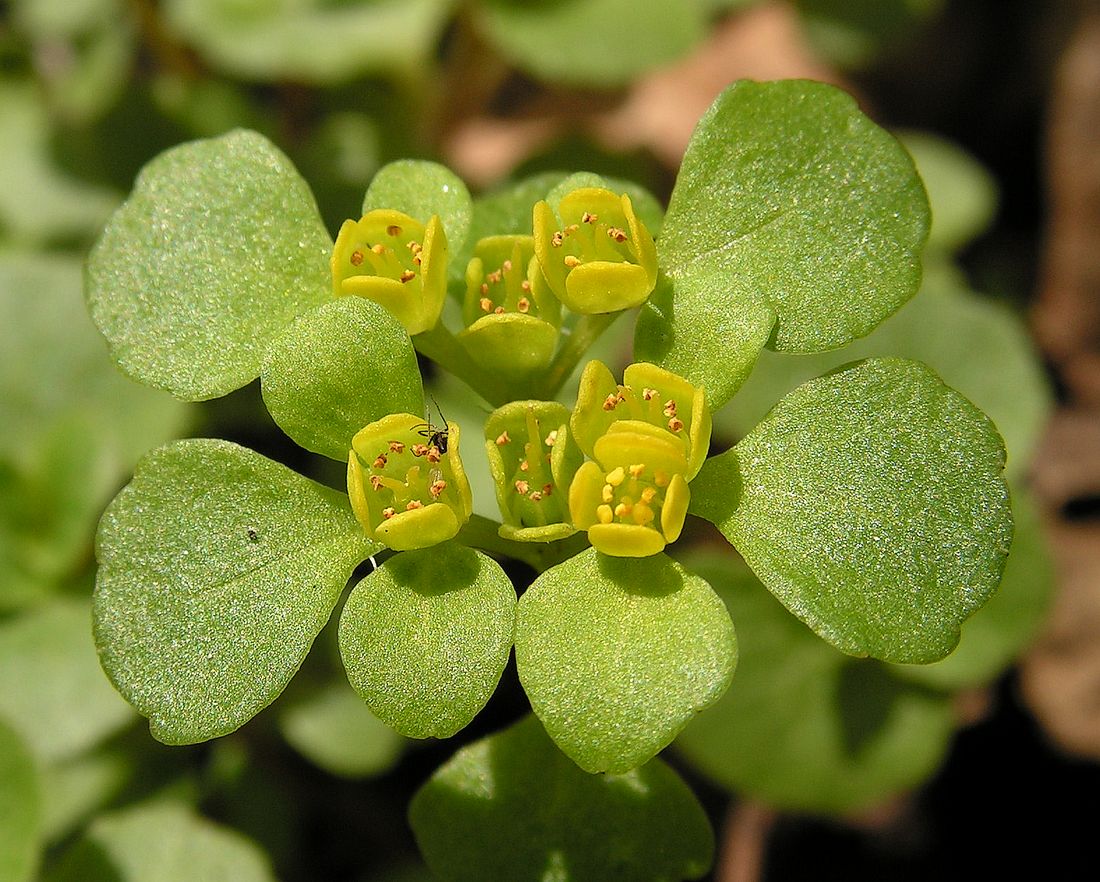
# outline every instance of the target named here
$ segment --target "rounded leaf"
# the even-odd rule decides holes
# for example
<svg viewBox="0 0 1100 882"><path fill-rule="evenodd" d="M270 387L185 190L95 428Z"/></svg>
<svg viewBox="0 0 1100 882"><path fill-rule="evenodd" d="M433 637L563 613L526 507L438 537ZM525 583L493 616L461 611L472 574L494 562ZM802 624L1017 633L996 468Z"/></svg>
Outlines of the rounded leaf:
<svg viewBox="0 0 1100 882"><path fill-rule="evenodd" d="M535 712L561 750L588 772L621 772L640 766L668 744L695 713L715 700L728 686L737 658L734 628L724 607L704 580L686 571L665 555L637 558L612 558L590 549L544 572L521 597L516 626L516 656L519 675Z"/></svg>
<svg viewBox="0 0 1100 882"><path fill-rule="evenodd" d="M98 569L93 610L94 632L102 666L121 693L149 720L153 736L170 745L198 742L234 731L277 697L299 666L329 616L353 568L376 548L366 540L343 494L321 486L256 453L227 442L201 439L178 442L153 452L139 462L133 480L107 508L97 536Z"/></svg>
<svg viewBox="0 0 1100 882"><path fill-rule="evenodd" d="M851 655L871 655L887 661L926 663L943 658L958 642L960 624L992 595L999 581L1013 533L1001 439L989 419L924 365L899 359L868 359L806 383L784 398L737 447L707 462L692 485L692 511L714 522L778 599L823 638Z"/></svg>
<svg viewBox="0 0 1100 882"><path fill-rule="evenodd" d="M849 658L826 644L783 608L733 554L692 556L686 563L710 581L738 622L740 655L736 680L726 694L689 724L676 741L676 748L705 775L746 797L761 800L780 809L840 814L867 808L920 783L932 773L946 752L954 724L950 698L906 684L878 661Z"/></svg>
<svg viewBox="0 0 1100 882"><path fill-rule="evenodd" d="M295 321L269 348L261 374L263 398L276 423L302 447L340 461L346 460L353 436L364 426L394 412L424 412L423 390L415 353L405 330L384 308L364 298L348 297L332 301Z"/></svg>
<svg viewBox="0 0 1100 882"><path fill-rule="evenodd" d="M506 665L512 645L516 599L514 588L500 566L483 554L452 542L419 551L403 552L392 557L355 587L344 606L339 627L340 651L351 684L376 716L405 736L448 738L467 725L490 698Z"/></svg>
<svg viewBox="0 0 1100 882"><path fill-rule="evenodd" d="M673 770L658 759L625 774L587 775L556 749L534 717L528 717L508 729L460 749L415 795L409 809L410 822L425 860L438 877L459 882L576 882L613 879L617 882L673 882L701 877L710 868L714 847L713 836L704 811L689 788Z"/></svg>
<svg viewBox="0 0 1100 882"><path fill-rule="evenodd" d="M91 313L120 367L133 378L191 401L218 397L243 386L257 377L267 347L295 317L329 298L331 242L308 186L285 156L261 134L238 129L218 138L187 143L161 154L142 169L130 197L113 216L87 260L86 292Z"/></svg>
<svg viewBox="0 0 1100 882"><path fill-rule="evenodd" d="M835 348L869 332L915 293L920 279L919 255L929 229L928 201L912 160L897 140L862 114L852 97L830 85L791 79L775 83L738 82L722 93L698 124L679 171L658 248L666 282L643 311L636 336L636 357L657 363L705 388L712 408L723 404L743 381L763 344L782 351L811 352Z"/></svg>
<svg viewBox="0 0 1100 882"><path fill-rule="evenodd" d="M472 217L472 201L466 184L451 170L435 162L408 159L395 161L384 166L375 175L364 197L363 213L378 209L391 209L400 211L427 225L432 215L439 215L451 253L460 253L466 239Z"/></svg>

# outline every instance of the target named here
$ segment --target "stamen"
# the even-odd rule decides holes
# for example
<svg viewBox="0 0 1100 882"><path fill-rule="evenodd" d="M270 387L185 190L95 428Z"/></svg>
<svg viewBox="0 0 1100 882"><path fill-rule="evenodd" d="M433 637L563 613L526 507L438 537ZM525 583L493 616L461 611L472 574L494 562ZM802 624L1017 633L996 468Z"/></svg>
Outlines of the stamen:
<svg viewBox="0 0 1100 882"><path fill-rule="evenodd" d="M416 273L412 270L404 270L400 276L400 281L405 284L415 278Z"/></svg>
<svg viewBox="0 0 1100 882"><path fill-rule="evenodd" d="M633 507L631 515L634 522L639 525L645 525L651 523L655 517L653 509L647 505L640 503Z"/></svg>
<svg viewBox="0 0 1100 882"><path fill-rule="evenodd" d="M581 263L580 259L573 255L566 255L563 261L566 266L570 268L574 268L580 265Z"/></svg>
<svg viewBox="0 0 1100 882"><path fill-rule="evenodd" d="M670 399L663 404L663 412L666 417L672 417L676 415L677 407L675 400Z"/></svg>
<svg viewBox="0 0 1100 882"><path fill-rule="evenodd" d="M622 229L615 227L609 227L607 231L607 235L616 242L621 243L625 242L627 239L627 235Z"/></svg>
<svg viewBox="0 0 1100 882"><path fill-rule="evenodd" d="M621 485L625 479L625 473L623 467L616 467L613 471L607 474L606 478L606 482L614 487Z"/></svg>
<svg viewBox="0 0 1100 882"><path fill-rule="evenodd" d="M483 295L487 295L489 292L489 285L486 283L482 283L480 287L480 291Z"/></svg>
<svg viewBox="0 0 1100 882"><path fill-rule="evenodd" d="M387 227L387 234L392 237L396 237L401 235L402 229L399 225L394 224Z"/></svg>
<svg viewBox="0 0 1100 882"><path fill-rule="evenodd" d="M668 422L668 429L673 432L676 433L680 432L684 427L683 421L677 417L672 417Z"/></svg>
<svg viewBox="0 0 1100 882"><path fill-rule="evenodd" d="M612 502L614 489L611 484L605 484L602 490L601 498L604 503L608 503Z"/></svg>
<svg viewBox="0 0 1100 882"><path fill-rule="evenodd" d="M645 487L640 494L641 502L647 504L651 503L657 495L656 489L652 487Z"/></svg>
<svg viewBox="0 0 1100 882"><path fill-rule="evenodd" d="M445 490L447 485L445 480L440 479L432 483L429 489L430 493L434 499L438 499L441 494Z"/></svg>
<svg viewBox="0 0 1100 882"><path fill-rule="evenodd" d="M595 214L590 213L585 211L582 216L582 222L590 224L596 222L599 217Z"/></svg>
<svg viewBox="0 0 1100 882"><path fill-rule="evenodd" d="M428 449L426 456L428 462L433 464L439 462L441 458L440 450L435 445L431 445Z"/></svg>
<svg viewBox="0 0 1100 882"><path fill-rule="evenodd" d="M617 394L613 393L607 396L604 401L602 406L605 411L610 411L615 409L621 399Z"/></svg>
<svg viewBox="0 0 1100 882"><path fill-rule="evenodd" d="M479 301L479 305L481 310L487 313L492 311L493 305L491 300L487 297L482 297Z"/></svg>
<svg viewBox="0 0 1100 882"><path fill-rule="evenodd" d="M394 453L403 453L405 449L405 445L402 441L390 440L389 443L389 450Z"/></svg>
<svg viewBox="0 0 1100 882"><path fill-rule="evenodd" d="M422 443L417 443L412 446L411 451L415 457L420 457L425 456L428 452L428 446Z"/></svg>
<svg viewBox="0 0 1100 882"><path fill-rule="evenodd" d="M489 283L494 284L501 282L502 278L502 274L500 270L496 270L487 274L485 278Z"/></svg>
<svg viewBox="0 0 1100 882"><path fill-rule="evenodd" d="M630 465L628 470L632 478L637 478L641 476L645 469L645 464L633 464L635 465Z"/></svg>
<svg viewBox="0 0 1100 882"><path fill-rule="evenodd" d="M495 442L498 446L502 446L510 442L510 436L506 430L496 438Z"/></svg>
<svg viewBox="0 0 1100 882"><path fill-rule="evenodd" d="M521 313L526 315L529 311L530 307L530 303L526 297L521 297L517 303L517 310Z"/></svg>
<svg viewBox="0 0 1100 882"><path fill-rule="evenodd" d="M502 263L501 272L510 272L513 267L511 260L506 260Z"/></svg>
<svg viewBox="0 0 1100 882"><path fill-rule="evenodd" d="M396 512L394 508L390 507L382 509L382 515L384 519L389 519L395 516Z"/></svg>
<svg viewBox="0 0 1100 882"><path fill-rule="evenodd" d="M379 491L384 486L384 482L381 476L373 475L369 477L371 486L374 491Z"/></svg>
<svg viewBox="0 0 1100 882"><path fill-rule="evenodd" d="M668 486L670 482L670 476L665 472L661 470L657 470L655 473L654 482L657 487L663 488Z"/></svg>
<svg viewBox="0 0 1100 882"><path fill-rule="evenodd" d="M493 310L494 314L498 314L498 315L502 314L506 311L505 310L503 306L498 306Z"/></svg>
<svg viewBox="0 0 1100 882"><path fill-rule="evenodd" d="M365 256L362 251L357 250L352 253L350 260L352 265L357 267L362 264Z"/></svg>
<svg viewBox="0 0 1100 882"><path fill-rule="evenodd" d="M551 241L552 247L561 247L563 243L563 233L560 231L556 231L553 235Z"/></svg>
<svg viewBox="0 0 1100 882"><path fill-rule="evenodd" d="M550 496L553 490L553 486L550 482L542 486L542 492L543 496Z"/></svg>
<svg viewBox="0 0 1100 882"><path fill-rule="evenodd" d="M526 495L529 491L530 487L528 482L524 480L517 480L514 485L516 492L522 495Z"/></svg>
<svg viewBox="0 0 1100 882"><path fill-rule="evenodd" d="M558 434L557 430L552 430L546 437L544 440L544 445L548 447L553 447L556 442Z"/></svg>
<svg viewBox="0 0 1100 882"><path fill-rule="evenodd" d="M532 288L531 282L525 278L521 283L520 288L525 292L530 292Z"/></svg>
<svg viewBox="0 0 1100 882"><path fill-rule="evenodd" d="M409 502L406 506L406 511L410 511L418 509L423 508L423 503L419 500L414 499Z"/></svg>
<svg viewBox="0 0 1100 882"><path fill-rule="evenodd" d="M376 469L380 469L384 468L387 463L387 457L383 454L379 454L373 462L372 467Z"/></svg>
<svg viewBox="0 0 1100 882"><path fill-rule="evenodd" d="M380 243L371 246L371 251L377 255L384 255L386 251L386 247Z"/></svg>
<svg viewBox="0 0 1100 882"><path fill-rule="evenodd" d="M528 498L535 502L541 501L542 497L542 493L537 490L531 492L528 496Z"/></svg>
<svg viewBox="0 0 1100 882"><path fill-rule="evenodd" d="M602 524L609 524L613 521L614 515L610 505L600 505L596 510L597 520Z"/></svg>
<svg viewBox="0 0 1100 882"><path fill-rule="evenodd" d="M659 395L658 390L653 389L648 387L643 389L643 400L649 401L653 399Z"/></svg>
<svg viewBox="0 0 1100 882"><path fill-rule="evenodd" d="M519 467L521 471L529 471L529 463L526 459L520 462Z"/></svg>

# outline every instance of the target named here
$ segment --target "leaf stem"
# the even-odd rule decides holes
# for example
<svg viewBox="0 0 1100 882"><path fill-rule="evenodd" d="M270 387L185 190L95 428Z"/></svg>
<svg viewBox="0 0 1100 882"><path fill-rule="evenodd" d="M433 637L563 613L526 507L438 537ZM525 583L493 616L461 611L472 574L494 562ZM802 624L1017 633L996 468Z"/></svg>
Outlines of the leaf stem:
<svg viewBox="0 0 1100 882"><path fill-rule="evenodd" d="M536 387L534 397L546 400L552 400L572 373L579 361L595 341L621 316L623 312L614 312L582 316L562 345L541 381Z"/></svg>
<svg viewBox="0 0 1100 882"><path fill-rule="evenodd" d="M490 554L509 558L523 562L540 573L578 553L588 546L586 535L580 532L564 539L543 543L521 542L501 537L498 531L501 523L475 514L462 528L459 534L459 541Z"/></svg>
<svg viewBox="0 0 1100 882"><path fill-rule="evenodd" d="M462 380L490 404L497 407L511 400L507 388L496 378L486 372L472 360L467 352L445 325L440 320L432 329L413 336L411 339L416 350Z"/></svg>

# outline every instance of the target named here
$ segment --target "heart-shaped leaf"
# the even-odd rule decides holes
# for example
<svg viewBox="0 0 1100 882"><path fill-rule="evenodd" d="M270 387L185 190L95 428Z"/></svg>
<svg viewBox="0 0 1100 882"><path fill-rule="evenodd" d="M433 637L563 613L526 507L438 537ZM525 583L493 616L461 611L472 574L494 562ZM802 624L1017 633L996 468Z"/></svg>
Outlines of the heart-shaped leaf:
<svg viewBox="0 0 1100 882"><path fill-rule="evenodd" d="M516 599L513 585L498 564L475 550L450 542L424 549L397 554L356 586L343 608L339 631L341 655L351 683L374 714L402 734L413 738L449 737L465 726L488 701L502 674L512 646Z"/></svg>
<svg viewBox="0 0 1100 882"><path fill-rule="evenodd" d="M139 462L133 481L117 496L104 515L97 539L98 570L93 612L95 637L104 669L119 690L149 721L153 736L169 744L194 743L231 732L264 708L282 691L325 624L353 568L372 551L343 494L318 485L253 452L227 442L203 439L178 442L155 451Z"/></svg>
<svg viewBox="0 0 1100 882"><path fill-rule="evenodd" d="M769 415L732 450L708 460L692 485L692 511L715 523L779 600L821 636L845 652L899 662L932 662L945 656L958 642L960 624L990 597L999 581L1012 536L1002 441L989 419L921 363L895 359L868 359L806 383L779 402Z"/></svg>
<svg viewBox="0 0 1100 882"><path fill-rule="evenodd" d="M399 160L382 167L374 177L364 197L363 213L376 209L393 209L404 213L424 224L434 215L438 215L444 227L448 248L452 254L459 252L465 243L471 220L472 201L465 183L449 169L437 163L421 160Z"/></svg>
<svg viewBox="0 0 1100 882"><path fill-rule="evenodd" d="M295 317L331 297L330 256L333 244L320 218L312 194L289 160L262 135L239 129L219 138L186 143L157 156L140 173L131 196L115 213L89 257L86 276L89 308L121 369L134 378L188 400L210 399L240 388L258 376L266 348Z"/></svg>
<svg viewBox="0 0 1100 882"><path fill-rule="evenodd" d="M590 549L544 572L520 599L516 631L516 656L519 675L535 712L561 750L588 772L623 772L643 764L668 744L695 713L715 700L727 688L737 659L734 628L721 602L703 579L694 576L663 554L642 558L614 558Z"/></svg>
<svg viewBox="0 0 1100 882"><path fill-rule="evenodd" d="M665 280L640 316L636 337L636 358L657 363L706 388L708 402L719 407L735 392L765 344L782 351L811 352L835 348L869 332L915 293L920 279L919 253L929 230L928 199L911 160L896 139L863 115L850 95L826 84L792 80L772 83L741 81L726 89L699 122L680 169L658 245Z"/></svg>

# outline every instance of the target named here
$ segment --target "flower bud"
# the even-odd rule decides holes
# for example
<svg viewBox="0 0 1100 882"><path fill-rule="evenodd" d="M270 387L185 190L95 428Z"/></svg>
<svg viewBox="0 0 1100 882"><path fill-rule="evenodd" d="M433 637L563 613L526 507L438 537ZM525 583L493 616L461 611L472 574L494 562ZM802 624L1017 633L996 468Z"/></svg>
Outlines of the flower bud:
<svg viewBox="0 0 1100 882"><path fill-rule="evenodd" d="M393 414L366 426L354 436L348 462L348 491L354 513L368 536L395 550L409 550L427 547L453 538L472 513L472 495L459 455L459 428L451 422L442 428L431 427L421 418L408 414Z"/></svg>

